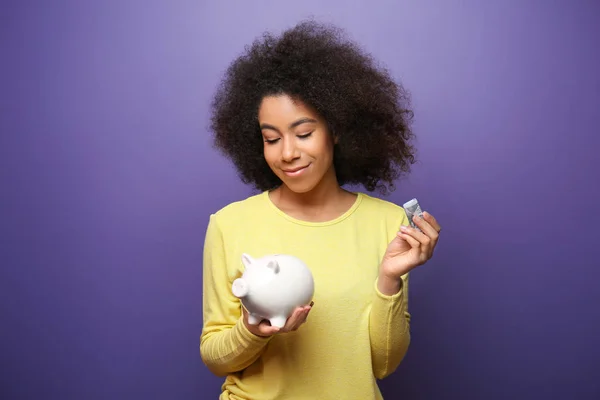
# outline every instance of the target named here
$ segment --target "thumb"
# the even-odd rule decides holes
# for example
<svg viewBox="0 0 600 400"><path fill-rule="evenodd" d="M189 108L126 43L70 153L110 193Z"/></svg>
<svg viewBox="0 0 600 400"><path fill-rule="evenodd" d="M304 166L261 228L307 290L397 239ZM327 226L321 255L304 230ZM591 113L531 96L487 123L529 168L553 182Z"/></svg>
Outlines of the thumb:
<svg viewBox="0 0 600 400"><path fill-rule="evenodd" d="M271 325L266 321L261 321L258 326L258 329L262 336L263 335L268 336L273 335L279 332L280 328Z"/></svg>

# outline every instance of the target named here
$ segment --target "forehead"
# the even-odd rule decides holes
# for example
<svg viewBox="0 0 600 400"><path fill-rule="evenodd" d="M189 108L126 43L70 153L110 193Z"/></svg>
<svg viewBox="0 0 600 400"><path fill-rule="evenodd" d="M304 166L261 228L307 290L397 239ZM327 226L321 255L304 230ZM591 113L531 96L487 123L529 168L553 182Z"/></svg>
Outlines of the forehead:
<svg viewBox="0 0 600 400"><path fill-rule="evenodd" d="M260 122L268 122L276 124L279 123L286 124L300 118L310 118L320 120L318 113L310 106L298 99L293 99L286 95L279 95L275 96L268 96L263 99L259 107L258 118Z"/></svg>

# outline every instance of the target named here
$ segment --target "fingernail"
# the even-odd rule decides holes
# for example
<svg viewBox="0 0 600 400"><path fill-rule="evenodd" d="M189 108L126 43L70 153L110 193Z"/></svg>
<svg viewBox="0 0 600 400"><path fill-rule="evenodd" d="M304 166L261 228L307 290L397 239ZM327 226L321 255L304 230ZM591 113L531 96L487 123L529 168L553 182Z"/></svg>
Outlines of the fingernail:
<svg viewBox="0 0 600 400"><path fill-rule="evenodd" d="M408 231L408 227L403 225L404 226L400 226L402 227L400 228L402 232L406 232Z"/></svg>

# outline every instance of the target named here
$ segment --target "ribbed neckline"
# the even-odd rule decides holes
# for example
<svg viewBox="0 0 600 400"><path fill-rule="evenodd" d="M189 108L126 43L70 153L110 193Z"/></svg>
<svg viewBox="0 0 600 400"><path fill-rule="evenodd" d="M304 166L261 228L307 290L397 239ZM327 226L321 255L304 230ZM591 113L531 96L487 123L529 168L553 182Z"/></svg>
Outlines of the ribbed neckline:
<svg viewBox="0 0 600 400"><path fill-rule="evenodd" d="M277 207L271 200L269 195L269 191L264 191L262 194L262 198L266 201L270 208L279 215L289 221L296 224L305 226L314 227L320 227L333 225L341 222L353 214L359 206L363 199L363 193L357 192L351 192L357 195L356 199L352 206L345 212L341 215L332 220L326 221L316 222L301 220L293 217L287 214Z"/></svg>

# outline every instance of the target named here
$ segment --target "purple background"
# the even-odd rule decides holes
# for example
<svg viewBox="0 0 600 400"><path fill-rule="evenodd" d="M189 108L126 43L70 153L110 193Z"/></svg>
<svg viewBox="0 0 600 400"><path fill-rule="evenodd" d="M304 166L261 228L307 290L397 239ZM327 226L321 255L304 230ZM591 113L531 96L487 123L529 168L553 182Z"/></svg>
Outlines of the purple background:
<svg viewBox="0 0 600 400"><path fill-rule="evenodd" d="M382 386L387 399L600 399L600 273L598 164L600 92L600 7L596 1L534 1L365 1L194 2L190 1L4 2L0 14L0 102L1 255L0 288L0 396L4 399L216 399L222 379L213 377L200 361L202 243L209 213L252 192L239 183L230 163L212 150L207 132L209 100L227 63L263 30L280 30L309 15L339 24L379 59L412 91L420 162L389 199L399 203L416 196L445 226L435 259L412 274L410 301L413 341L404 363Z"/></svg>

